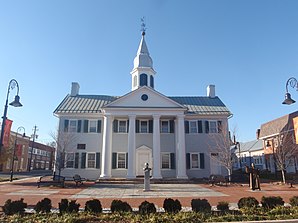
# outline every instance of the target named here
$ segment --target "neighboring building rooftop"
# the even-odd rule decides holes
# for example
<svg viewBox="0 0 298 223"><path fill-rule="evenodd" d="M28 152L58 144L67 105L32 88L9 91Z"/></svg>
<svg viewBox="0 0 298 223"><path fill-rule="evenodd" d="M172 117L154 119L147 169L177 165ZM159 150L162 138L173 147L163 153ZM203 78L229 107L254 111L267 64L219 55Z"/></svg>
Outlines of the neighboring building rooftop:
<svg viewBox="0 0 298 223"><path fill-rule="evenodd" d="M263 150L263 140L259 139L251 141L248 142L240 143L240 151L243 152L255 151L259 150Z"/></svg>
<svg viewBox="0 0 298 223"><path fill-rule="evenodd" d="M60 113L100 113L103 106L108 104L119 98L118 96L96 95L79 95L73 96L67 95L57 108L56 108L54 112L55 114ZM190 114L215 115L225 115L230 116L232 114L220 99L217 97L212 98L204 96L199 97L197 96L182 96L180 97L167 97L170 99L175 101L188 109L187 113Z"/></svg>
<svg viewBox="0 0 298 223"><path fill-rule="evenodd" d="M281 132L293 129L293 118L294 118L298 116L298 111L281 117L261 125L259 138L261 138L272 135L277 134Z"/></svg>

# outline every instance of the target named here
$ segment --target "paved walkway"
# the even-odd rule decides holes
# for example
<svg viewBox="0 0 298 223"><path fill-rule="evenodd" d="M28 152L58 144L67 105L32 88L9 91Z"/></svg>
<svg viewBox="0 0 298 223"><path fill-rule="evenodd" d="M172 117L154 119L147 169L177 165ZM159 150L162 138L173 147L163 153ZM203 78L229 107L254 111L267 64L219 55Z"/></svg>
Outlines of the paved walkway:
<svg viewBox="0 0 298 223"><path fill-rule="evenodd" d="M162 207L165 198L170 198L179 199L183 207L190 207L192 198L206 198L214 207L220 201L226 201L230 203L232 207L235 207L240 198L250 196L256 197L260 201L262 196L281 196L288 203L290 198L295 195L298 196L298 186L291 188L287 185L279 185L266 183L262 184L262 191L253 191L249 190L248 185L233 184L228 186L211 186L207 184L151 184L151 191L143 192L143 184L96 184L93 182L86 182L83 186L76 188L74 183L70 182L66 183L66 188L52 187L43 186L37 189L37 178L29 178L11 182L4 182L0 183L0 205L2 206L8 198L14 200L22 198L30 206L34 206L37 202L46 197L52 200L53 207L57 207L62 198L73 199L80 203L83 209L86 201L95 198L100 200L104 208L109 208L112 200L119 199L126 201L133 207L137 207L145 200L152 202L159 207Z"/></svg>

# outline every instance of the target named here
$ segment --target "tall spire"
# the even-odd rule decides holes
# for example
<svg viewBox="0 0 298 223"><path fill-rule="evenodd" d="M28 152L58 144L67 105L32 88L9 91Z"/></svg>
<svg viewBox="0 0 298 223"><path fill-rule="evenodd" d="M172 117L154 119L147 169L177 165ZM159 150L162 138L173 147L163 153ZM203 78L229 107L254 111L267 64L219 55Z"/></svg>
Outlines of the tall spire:
<svg viewBox="0 0 298 223"><path fill-rule="evenodd" d="M145 39L146 26L144 20L144 16L141 20L141 27L142 35L140 43L138 48L136 57L134 59L134 66L132 72L131 70L132 80L132 90L134 90L140 87L145 85L154 88L154 76L156 72L154 71L152 58L150 56Z"/></svg>

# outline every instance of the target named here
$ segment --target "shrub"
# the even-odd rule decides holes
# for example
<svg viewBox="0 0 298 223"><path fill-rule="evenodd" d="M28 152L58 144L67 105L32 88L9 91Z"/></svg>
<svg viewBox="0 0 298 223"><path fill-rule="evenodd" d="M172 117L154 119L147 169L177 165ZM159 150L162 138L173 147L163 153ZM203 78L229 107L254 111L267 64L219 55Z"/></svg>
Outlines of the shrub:
<svg viewBox="0 0 298 223"><path fill-rule="evenodd" d="M198 212L210 212L211 210L211 206L209 202L205 199L192 199L191 202L191 206L193 211Z"/></svg>
<svg viewBox="0 0 298 223"><path fill-rule="evenodd" d="M256 198L252 197L245 197L241 198L238 202L238 207L239 209L244 208L253 208L258 206L259 204L258 200Z"/></svg>
<svg viewBox="0 0 298 223"><path fill-rule="evenodd" d="M59 209L60 213L69 213L78 212L79 210L80 203L79 205L78 203L77 205L76 200L71 200L70 202L66 199L61 199L61 202L57 205L59 205Z"/></svg>
<svg viewBox="0 0 298 223"><path fill-rule="evenodd" d="M144 203L143 201L139 207L139 210L140 214L143 214L156 213L156 208L154 204L147 201L144 201Z"/></svg>
<svg viewBox="0 0 298 223"><path fill-rule="evenodd" d="M284 203L283 199L279 196L271 196L267 197L263 196L261 200L262 206L267 209L271 209L276 207L277 206L283 206L284 204Z"/></svg>
<svg viewBox="0 0 298 223"><path fill-rule="evenodd" d="M298 196L294 196L290 198L290 205L294 207L295 205L297 208L298 204Z"/></svg>
<svg viewBox="0 0 298 223"><path fill-rule="evenodd" d="M102 211L102 207L101 203L98 199L94 199L92 200L88 200L85 205L85 211L95 213L101 213Z"/></svg>
<svg viewBox="0 0 298 223"><path fill-rule="evenodd" d="M8 199L5 203L3 207L3 212L7 215L20 214L20 215L24 214L25 210L26 206L27 208L27 203L22 202L25 200L22 198L19 200L13 201L10 199Z"/></svg>
<svg viewBox="0 0 298 223"><path fill-rule="evenodd" d="M114 212L131 212L132 210L131 206L126 202L124 202L120 200L113 200L111 204L111 211Z"/></svg>
<svg viewBox="0 0 298 223"><path fill-rule="evenodd" d="M40 201L35 205L34 210L38 213L42 212L43 213L48 213L50 212L52 207L51 200L48 198L44 198L44 199Z"/></svg>
<svg viewBox="0 0 298 223"><path fill-rule="evenodd" d="M181 205L180 201L176 199L177 200L174 200L170 198L167 198L164 200L163 207L165 211L165 212L172 213L178 213L181 209L182 208Z"/></svg>
<svg viewBox="0 0 298 223"><path fill-rule="evenodd" d="M217 206L217 210L222 211L228 211L229 209L229 203L225 201L221 201L219 202L218 202Z"/></svg>

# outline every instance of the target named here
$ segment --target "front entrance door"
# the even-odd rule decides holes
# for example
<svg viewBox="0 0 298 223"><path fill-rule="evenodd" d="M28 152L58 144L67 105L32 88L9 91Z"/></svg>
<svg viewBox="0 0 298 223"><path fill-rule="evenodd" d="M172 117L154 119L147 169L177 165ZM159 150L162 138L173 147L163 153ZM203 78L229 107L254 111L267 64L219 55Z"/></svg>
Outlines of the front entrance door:
<svg viewBox="0 0 298 223"><path fill-rule="evenodd" d="M152 168L152 150L149 148L145 146L143 146L137 149L136 158L136 172L137 176L144 176L144 172L143 169L145 165L145 163L149 163L149 167Z"/></svg>

